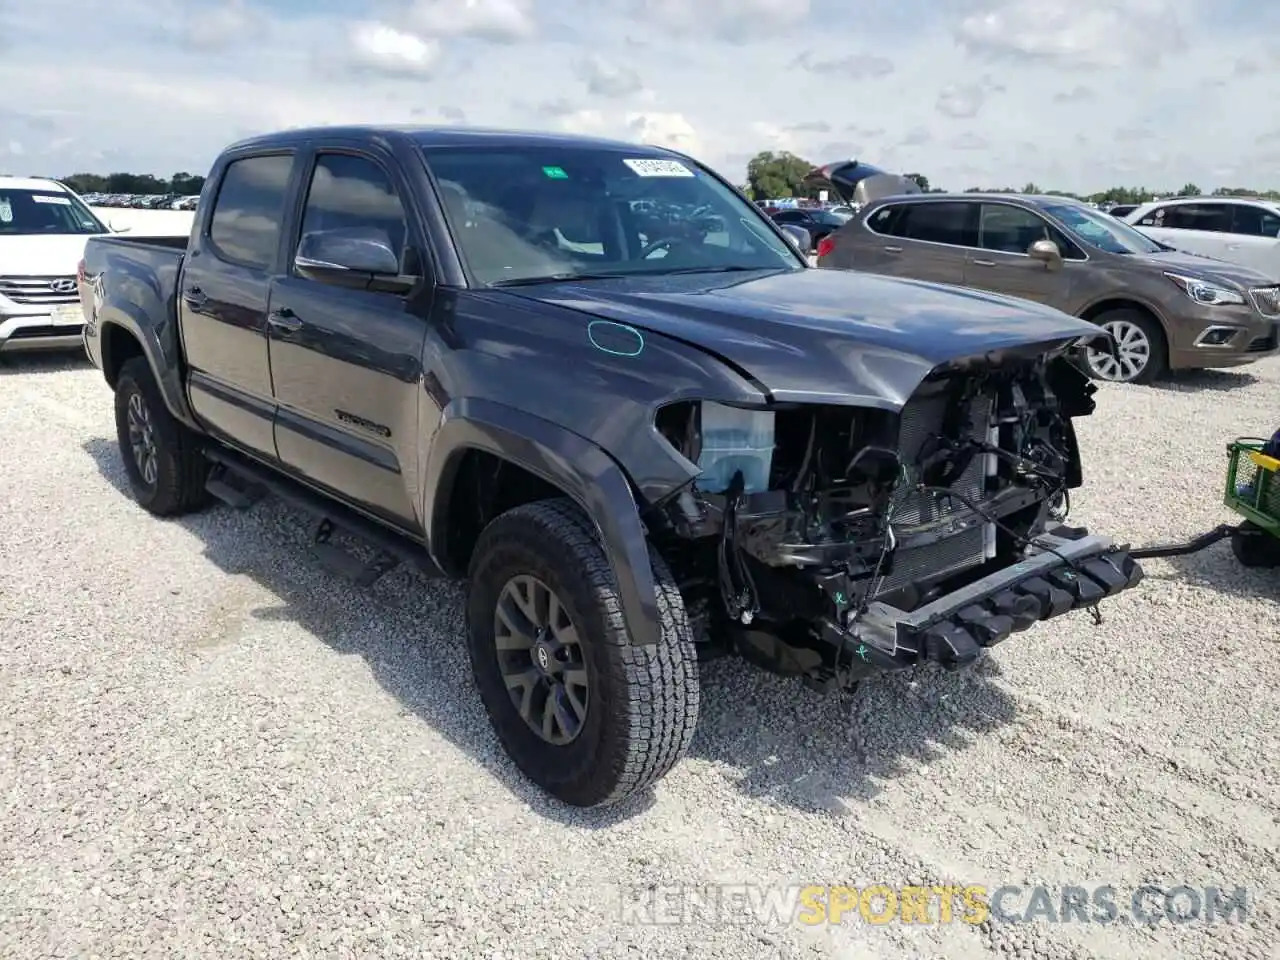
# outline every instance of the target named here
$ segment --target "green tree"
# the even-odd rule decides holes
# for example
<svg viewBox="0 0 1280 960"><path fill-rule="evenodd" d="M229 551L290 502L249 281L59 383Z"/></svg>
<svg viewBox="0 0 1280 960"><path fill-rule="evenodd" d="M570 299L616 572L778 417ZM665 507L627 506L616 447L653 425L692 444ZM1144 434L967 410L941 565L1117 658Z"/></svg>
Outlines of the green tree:
<svg viewBox="0 0 1280 960"><path fill-rule="evenodd" d="M904 178L913 181L920 187L921 191L926 193L931 192L930 187L930 182L928 178L922 174L918 173L907 173Z"/></svg>
<svg viewBox="0 0 1280 960"><path fill-rule="evenodd" d="M1179 196L1200 196L1202 192L1199 186L1192 182L1187 182L1178 193Z"/></svg>
<svg viewBox="0 0 1280 960"><path fill-rule="evenodd" d="M777 153L766 151L756 155L748 164L748 178L751 197L756 200L792 197L817 197L817 186L805 182L805 177L814 169L814 165L789 152Z"/></svg>

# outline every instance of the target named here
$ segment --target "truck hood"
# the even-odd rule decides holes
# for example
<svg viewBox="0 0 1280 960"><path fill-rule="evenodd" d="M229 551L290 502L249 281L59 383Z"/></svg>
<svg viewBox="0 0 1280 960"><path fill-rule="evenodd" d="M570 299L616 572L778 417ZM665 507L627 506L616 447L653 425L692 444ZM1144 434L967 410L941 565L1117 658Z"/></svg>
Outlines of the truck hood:
<svg viewBox="0 0 1280 960"><path fill-rule="evenodd" d="M1134 259L1155 269L1179 273L1207 280L1215 280L1245 289L1263 286L1274 286L1276 281L1264 274L1248 267L1215 258L1182 251L1172 251L1141 255L1133 255Z"/></svg>
<svg viewBox="0 0 1280 960"><path fill-rule="evenodd" d="M1008 352L1046 352L1101 333L1097 327L1056 310L1025 301L949 286L856 272L807 269L786 273L710 274L581 281L507 288L500 293L549 304L675 338L710 352L758 383L774 401L849 404L899 411L927 375L942 364Z"/></svg>
<svg viewBox="0 0 1280 960"><path fill-rule="evenodd" d="M75 276L89 235L36 235L0 236L0 276Z"/></svg>

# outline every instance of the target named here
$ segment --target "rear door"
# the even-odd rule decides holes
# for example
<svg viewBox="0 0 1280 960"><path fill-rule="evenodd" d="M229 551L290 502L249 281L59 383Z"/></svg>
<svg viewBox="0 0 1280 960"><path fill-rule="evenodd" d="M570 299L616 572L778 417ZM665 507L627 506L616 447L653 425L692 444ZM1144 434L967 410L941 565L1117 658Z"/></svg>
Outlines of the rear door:
<svg viewBox="0 0 1280 960"><path fill-rule="evenodd" d="M297 475L402 528L415 529L419 523L409 480L418 448L418 407L431 284L425 280L414 296L347 288L299 276L292 262L302 236L314 231L355 229L376 233L398 254L403 272L410 257L414 273L423 273L425 241L419 234L407 186L390 154L361 143L317 142L303 174L300 209L291 222L288 264L270 291L270 353L277 405L276 444L282 461Z"/></svg>
<svg viewBox="0 0 1280 960"><path fill-rule="evenodd" d="M1234 238L1231 232L1233 216L1230 204L1207 201L1192 203L1174 203L1157 207L1137 220L1134 226L1158 241L1180 250L1230 260L1230 248Z"/></svg>
<svg viewBox="0 0 1280 960"><path fill-rule="evenodd" d="M876 236L876 241L859 250L859 260L855 268L896 276L959 285L964 284L967 250L976 246L978 204L967 201L943 200L897 201L872 212L866 222L867 229Z"/></svg>
<svg viewBox="0 0 1280 960"><path fill-rule="evenodd" d="M1233 261L1257 270L1275 279L1280 279L1280 213L1271 208L1255 203L1238 202L1232 205L1232 226L1233 242L1236 246L1232 249Z"/></svg>
<svg viewBox="0 0 1280 960"><path fill-rule="evenodd" d="M965 285L989 291L1053 305L1063 309L1070 300L1072 277L1085 257L1080 249L1038 213L1014 204L995 201L980 203L977 249L969 253L965 271ZM1051 270L1047 264L1028 255L1028 248L1038 240L1051 240L1064 257L1063 269Z"/></svg>
<svg viewBox="0 0 1280 960"><path fill-rule="evenodd" d="M193 410L209 431L259 456L276 459L273 424L275 409L267 341L267 312L270 284L280 261L281 229L297 158L295 150L230 155L217 176L217 190L210 194L211 214L194 234L181 272L178 305L183 351L189 367L189 395Z"/></svg>

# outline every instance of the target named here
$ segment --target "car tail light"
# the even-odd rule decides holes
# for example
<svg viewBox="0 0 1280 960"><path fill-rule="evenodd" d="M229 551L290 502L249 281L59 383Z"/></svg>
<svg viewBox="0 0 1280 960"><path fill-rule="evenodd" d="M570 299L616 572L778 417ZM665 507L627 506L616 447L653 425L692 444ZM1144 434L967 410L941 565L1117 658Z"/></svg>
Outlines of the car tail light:
<svg viewBox="0 0 1280 960"><path fill-rule="evenodd" d="M829 235L819 240L816 250L816 256L820 259L833 252L835 246L835 242L833 237Z"/></svg>
<svg viewBox="0 0 1280 960"><path fill-rule="evenodd" d="M85 270L86 266L85 261L82 257L78 262L76 278L78 283L83 283L85 280Z"/></svg>

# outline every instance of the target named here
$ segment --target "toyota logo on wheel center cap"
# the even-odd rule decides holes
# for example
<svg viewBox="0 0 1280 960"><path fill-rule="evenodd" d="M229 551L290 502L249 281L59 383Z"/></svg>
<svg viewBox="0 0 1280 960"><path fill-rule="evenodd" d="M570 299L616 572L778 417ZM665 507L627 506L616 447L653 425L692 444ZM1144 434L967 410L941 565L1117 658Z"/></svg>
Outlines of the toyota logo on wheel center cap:
<svg viewBox="0 0 1280 960"><path fill-rule="evenodd" d="M62 293L66 293L75 292L77 285L74 279L60 278L50 282L49 287L53 292Z"/></svg>
<svg viewBox="0 0 1280 960"><path fill-rule="evenodd" d="M544 670L548 669L549 665L549 656L545 647L539 646L537 650L537 658L540 668Z"/></svg>

